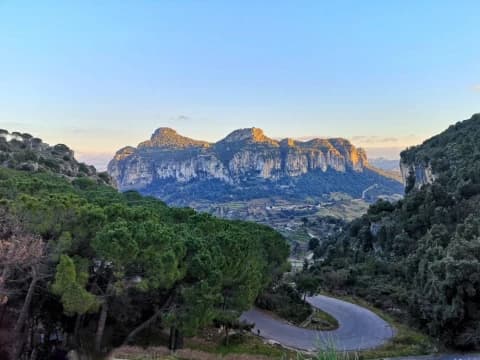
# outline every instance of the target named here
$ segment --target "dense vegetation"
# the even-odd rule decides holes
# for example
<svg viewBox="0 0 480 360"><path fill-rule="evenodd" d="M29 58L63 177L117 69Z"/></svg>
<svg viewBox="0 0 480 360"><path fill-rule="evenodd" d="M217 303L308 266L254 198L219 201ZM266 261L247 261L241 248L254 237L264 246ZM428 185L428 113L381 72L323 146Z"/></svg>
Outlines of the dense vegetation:
<svg viewBox="0 0 480 360"><path fill-rule="evenodd" d="M156 196L173 205L184 205L199 201L208 201L214 204L229 201L248 201L254 199L276 197L287 200L297 200L319 199L330 193L337 192L348 194L356 198L362 198L363 191L372 186L371 190L365 193L365 200L370 202L382 195L402 194L403 190L403 185L397 181L383 176L376 170L365 168L363 172L348 170L343 173L330 169L325 172L318 170L313 170L308 173L298 177L284 178L277 180L262 180L252 174L252 178L243 179L241 186L231 185L222 181L213 179L192 181L187 183L179 183L173 180L158 181L140 190L143 194Z"/></svg>
<svg viewBox="0 0 480 360"><path fill-rule="evenodd" d="M480 115L475 115L471 119L452 126L443 133L428 140L422 145L409 149L402 153L402 161L411 167L408 190L404 199L394 204L382 200L369 208L369 212L349 225L347 231L333 240L321 243L315 251L319 262L308 270L308 275L320 279L322 288L331 291L347 291L363 297L395 314L408 315L411 321L448 345L465 348L480 348L480 119ZM416 187L415 169L431 166L436 179L433 183Z"/></svg>
<svg viewBox="0 0 480 360"><path fill-rule="evenodd" d="M290 322L296 324L302 324L312 313L312 307L304 301L302 294L289 284L283 283L261 294L258 298L256 304L260 308L269 311Z"/></svg>
<svg viewBox="0 0 480 360"><path fill-rule="evenodd" d="M246 222L221 220L189 209L174 209L155 199L141 196L136 192L119 193L113 188L87 177L66 178L55 173L55 168L43 172L19 171L0 167L0 340L1 358L46 358L55 346L63 342L70 348L104 350L120 344L134 342L145 329L152 333L169 332L171 348L182 346L183 336L193 335L202 327L212 324L237 327L239 314L250 307L261 291L284 272L289 250L282 236L268 227Z"/></svg>

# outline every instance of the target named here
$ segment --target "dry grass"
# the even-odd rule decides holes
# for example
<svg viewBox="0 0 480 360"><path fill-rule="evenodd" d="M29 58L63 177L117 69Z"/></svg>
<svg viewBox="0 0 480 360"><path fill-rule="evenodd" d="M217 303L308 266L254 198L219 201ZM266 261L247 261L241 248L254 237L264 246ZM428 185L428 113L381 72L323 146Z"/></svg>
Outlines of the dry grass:
<svg viewBox="0 0 480 360"><path fill-rule="evenodd" d="M117 359L140 360L155 360L178 359L209 360L267 360L272 358L258 355L240 354L230 354L224 355L211 353L199 350L185 349L178 350L173 354L165 347L150 347L145 349L140 347L129 346L125 346L115 350L109 357L110 360Z"/></svg>

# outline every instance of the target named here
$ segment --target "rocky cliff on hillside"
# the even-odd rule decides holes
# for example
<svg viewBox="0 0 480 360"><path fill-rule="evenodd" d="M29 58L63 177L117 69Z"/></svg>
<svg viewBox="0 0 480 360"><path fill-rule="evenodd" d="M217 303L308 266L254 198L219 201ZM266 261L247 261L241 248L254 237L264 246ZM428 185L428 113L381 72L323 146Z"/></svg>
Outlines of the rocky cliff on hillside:
<svg viewBox="0 0 480 360"><path fill-rule="evenodd" d="M150 140L140 143L137 148L126 147L118 151L108 167L110 173L118 182L121 189L142 188L157 180L172 180L180 182L187 182L197 179L217 179L230 184L237 184L247 179L259 178L266 180L277 180L283 177L296 177L317 169L325 172L329 169L339 172L353 171L362 172L367 164L366 153L361 149L357 149L345 139L316 139L306 142L300 142L289 139L276 141L265 136L262 130L257 128L237 130L215 144L190 139L177 134L173 129L161 128L154 132Z"/></svg>
<svg viewBox="0 0 480 360"><path fill-rule="evenodd" d="M47 172L56 173L69 178L87 177L101 183L110 183L111 180L107 173L97 173L96 168L79 162L75 159L73 150L62 144L51 146L45 143L40 139L26 133L14 132L11 133L4 129L0 129L0 166L18 170L38 172Z"/></svg>
<svg viewBox="0 0 480 360"><path fill-rule="evenodd" d="M411 181L413 182L413 186L418 189L427 184L431 184L434 182L435 178L432 168L430 164L421 163L417 164L413 163L407 163L401 160L400 165L400 170L402 177L404 185L407 186L408 182Z"/></svg>
<svg viewBox="0 0 480 360"><path fill-rule="evenodd" d="M344 232L315 250L316 255L322 259L322 266L313 272L322 278L324 289L338 289L338 274L345 272L351 275L342 290L378 304L388 311L402 316L448 346L456 346L462 349L480 349L480 343L480 303L480 210L480 114L475 114L470 119L458 122L439 134L401 153L402 172L406 183L406 193L402 201L395 203L379 202L371 206L365 215L346 226Z"/></svg>
<svg viewBox="0 0 480 360"><path fill-rule="evenodd" d="M153 134L150 140L140 143L136 148L128 146L118 151L108 166L109 173L116 181L121 190L135 189L147 194L155 195L167 201L189 205L191 201L205 198L214 199L219 196L230 198L265 196L276 194L296 196L297 193L319 195L339 190L359 197L364 189L375 184L380 185L386 194L402 193L402 185L378 172L369 165L364 151L353 146L349 141L340 138L328 139L319 139L303 142L287 139L276 141L266 136L261 129L253 128L236 130L223 139L216 143L194 140L177 134L173 129L159 128ZM186 202L178 202L184 198Z"/></svg>
<svg viewBox="0 0 480 360"><path fill-rule="evenodd" d="M448 185L450 191L458 190L470 193L473 188L480 188L480 167L479 163L480 153L478 142L480 131L480 114L474 114L470 119L456 123L440 134L428 139L420 145L409 148L401 153L401 171L407 191L413 188L420 189L425 185L437 182Z"/></svg>
<svg viewBox="0 0 480 360"><path fill-rule="evenodd" d="M425 185L433 183L438 180L444 184L449 184L456 188L458 186L472 186L471 182L480 183L480 179L477 175L480 170L478 163L480 157L477 143L480 126L480 114L474 114L470 119L459 122L451 126L443 132L423 142L423 144L409 148L402 152L400 164L403 181L408 189L413 188L419 189ZM467 177L474 180L466 181Z"/></svg>

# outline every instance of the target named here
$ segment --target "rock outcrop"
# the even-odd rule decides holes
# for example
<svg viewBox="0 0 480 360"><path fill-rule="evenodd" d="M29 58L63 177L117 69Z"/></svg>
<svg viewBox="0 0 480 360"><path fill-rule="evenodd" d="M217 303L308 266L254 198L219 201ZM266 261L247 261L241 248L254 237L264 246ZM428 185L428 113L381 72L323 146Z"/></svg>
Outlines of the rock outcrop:
<svg viewBox="0 0 480 360"><path fill-rule="evenodd" d="M401 160L400 165L400 169L404 185L407 186L410 177L413 177L414 187L418 189L427 184L432 184L435 179L435 175L430 164L424 165L426 164L407 163Z"/></svg>
<svg viewBox="0 0 480 360"><path fill-rule="evenodd" d="M107 173L97 173L95 167L78 162L75 158L73 150L63 144L51 145L45 143L40 139L26 133L14 132L11 133L4 129L0 129L0 166L19 170L36 172L39 171L55 173L70 179L74 179L83 177L91 179L103 184L111 184L111 179Z"/></svg>
<svg viewBox="0 0 480 360"><path fill-rule="evenodd" d="M480 134L480 113L476 113L469 119L456 123L441 133L426 140L422 144L408 148L401 153L400 167L402 176L407 192L413 189L419 189L438 180L444 185L451 187L450 191L458 191L466 193L476 193L472 190L480 186L477 176L470 179L471 175L478 173L478 138Z"/></svg>
<svg viewBox="0 0 480 360"><path fill-rule="evenodd" d="M192 139L179 135L175 130L167 128L159 128L153 134L150 140L140 143L137 148L126 147L119 150L108 166L109 173L117 182L120 189L142 189L158 181L171 181L185 183L198 179L204 180L213 179L229 184L236 184L257 179L276 181L283 178L296 177L318 170L325 172L330 169L342 173L347 171L362 172L368 165L366 154L362 149L358 149L347 140L339 138L331 139L319 139L303 142L287 139L276 141L266 136L261 129L255 128L236 130L217 143L210 143Z"/></svg>

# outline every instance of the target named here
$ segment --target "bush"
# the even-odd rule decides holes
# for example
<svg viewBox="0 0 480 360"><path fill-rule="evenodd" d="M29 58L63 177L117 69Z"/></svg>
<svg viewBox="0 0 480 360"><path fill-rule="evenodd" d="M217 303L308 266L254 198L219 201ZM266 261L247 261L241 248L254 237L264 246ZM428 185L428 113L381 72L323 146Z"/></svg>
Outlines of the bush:
<svg viewBox="0 0 480 360"><path fill-rule="evenodd" d="M300 294L288 284L283 284L276 288L269 290L258 297L256 304L259 308L270 311L284 319L296 324L299 324L306 320L312 313L312 309L310 305L302 300L301 294Z"/></svg>

